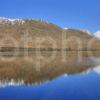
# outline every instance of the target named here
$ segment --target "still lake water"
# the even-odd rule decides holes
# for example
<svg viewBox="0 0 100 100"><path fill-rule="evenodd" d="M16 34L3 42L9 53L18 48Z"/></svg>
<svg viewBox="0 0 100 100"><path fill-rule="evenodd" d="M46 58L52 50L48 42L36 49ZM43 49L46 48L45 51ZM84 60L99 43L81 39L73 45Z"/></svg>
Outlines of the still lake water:
<svg viewBox="0 0 100 100"><path fill-rule="evenodd" d="M24 85L20 86L13 86L1 87L0 90L0 100L99 100L100 98L100 66L98 65L97 67L92 70L85 72L81 74L69 75L69 76L66 74L59 76L53 80L45 82L40 84L36 84L27 86Z"/></svg>
<svg viewBox="0 0 100 100"><path fill-rule="evenodd" d="M100 96L100 74L96 74L98 73L91 71L93 72L91 72L87 74L82 74L73 76L69 76L63 75L59 77L52 81L46 83L40 84L42 85L25 86L14 86L2 88L0 88L0 100L99 100Z"/></svg>

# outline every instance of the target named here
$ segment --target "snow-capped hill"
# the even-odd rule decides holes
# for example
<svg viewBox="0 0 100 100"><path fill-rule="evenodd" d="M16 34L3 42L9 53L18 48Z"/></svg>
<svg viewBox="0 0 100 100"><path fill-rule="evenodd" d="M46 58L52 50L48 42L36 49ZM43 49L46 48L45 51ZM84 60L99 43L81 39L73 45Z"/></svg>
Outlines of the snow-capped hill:
<svg viewBox="0 0 100 100"><path fill-rule="evenodd" d="M90 35L92 35L92 34L89 30L81 29L79 30L83 32L84 32Z"/></svg>
<svg viewBox="0 0 100 100"><path fill-rule="evenodd" d="M86 34L86 32L89 36L93 36L93 35L89 30L81 29L72 29L65 27L67 28L62 28L65 30L73 30L80 31Z"/></svg>
<svg viewBox="0 0 100 100"><path fill-rule="evenodd" d="M14 19L2 17L0 17L0 25L9 25L9 24L11 25L20 24L18 25L23 24L26 22L22 19Z"/></svg>

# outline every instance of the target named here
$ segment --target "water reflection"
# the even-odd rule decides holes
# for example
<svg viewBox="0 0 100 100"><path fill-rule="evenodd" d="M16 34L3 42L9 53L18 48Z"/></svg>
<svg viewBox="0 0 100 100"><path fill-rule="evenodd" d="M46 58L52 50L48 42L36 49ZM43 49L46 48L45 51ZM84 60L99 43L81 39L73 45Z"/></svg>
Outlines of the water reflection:
<svg viewBox="0 0 100 100"><path fill-rule="evenodd" d="M56 100L54 99L61 100L98 100L99 97L100 99L100 74L98 74L93 71L89 71L88 73L78 74L72 75L68 75L68 76L65 74L55 78L55 79L41 84L39 85L36 84L32 85L24 86L26 85L16 86L8 86L4 88L0 88L0 100Z"/></svg>
<svg viewBox="0 0 100 100"><path fill-rule="evenodd" d="M46 56L42 59L37 59L35 55L33 57L32 54L26 58L25 58L22 56L10 61L4 60L0 60L0 85L1 87L10 86L28 85L37 84L41 84L45 82L53 80L58 77L62 75L64 75L64 77L67 77L71 75L83 74L87 74L93 70L97 73L100 73L100 69L99 64L100 64L99 59L97 64L97 58L93 59L89 56L86 55L88 54L83 52L82 60L80 61L78 61L78 57L77 52L72 51L74 52L72 52L68 52L66 55L66 61L64 62L63 63L61 53L57 53L56 55L58 55L52 60L48 59L48 62L47 60L48 56L52 55L49 53L51 52L43 53L44 56ZM36 68L38 68L37 64L38 64L39 61L39 70ZM8 56L7 59L9 58ZM95 67L96 66L98 67Z"/></svg>
<svg viewBox="0 0 100 100"><path fill-rule="evenodd" d="M92 70L94 71L98 74L100 74L100 65L98 66L97 66Z"/></svg>

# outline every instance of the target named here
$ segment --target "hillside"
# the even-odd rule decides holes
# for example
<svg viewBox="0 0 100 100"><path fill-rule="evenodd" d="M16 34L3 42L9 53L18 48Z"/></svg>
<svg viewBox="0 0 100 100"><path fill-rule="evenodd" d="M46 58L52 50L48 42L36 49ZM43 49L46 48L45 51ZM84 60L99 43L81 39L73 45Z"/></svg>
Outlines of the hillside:
<svg viewBox="0 0 100 100"><path fill-rule="evenodd" d="M65 30L61 28L54 24L39 20L27 19L14 19L0 18L0 47L5 47L9 48L12 47L29 48L38 48L39 45L42 48L52 48L52 47L56 49L56 48L61 49L59 48L74 49L90 49L90 48L88 48L89 41L93 41L91 46L91 49L96 49L100 49L100 41L95 38L87 33L87 32L79 30L73 29L69 29ZM78 39L82 47L78 47L78 43L77 41ZM53 44L54 46L54 47L52 46Z"/></svg>

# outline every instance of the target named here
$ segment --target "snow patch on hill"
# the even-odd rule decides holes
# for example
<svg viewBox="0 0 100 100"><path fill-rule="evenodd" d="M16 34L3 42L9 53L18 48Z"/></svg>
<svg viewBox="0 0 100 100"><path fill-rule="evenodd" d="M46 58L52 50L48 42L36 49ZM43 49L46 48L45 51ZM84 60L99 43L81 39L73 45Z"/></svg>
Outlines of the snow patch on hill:
<svg viewBox="0 0 100 100"><path fill-rule="evenodd" d="M24 24L26 22L22 19L14 19L10 18L0 17L0 24L4 24L2 25L9 24L13 25L18 24Z"/></svg>
<svg viewBox="0 0 100 100"><path fill-rule="evenodd" d="M83 32L84 32L90 35L92 35L92 34L89 30L81 29L79 30Z"/></svg>

